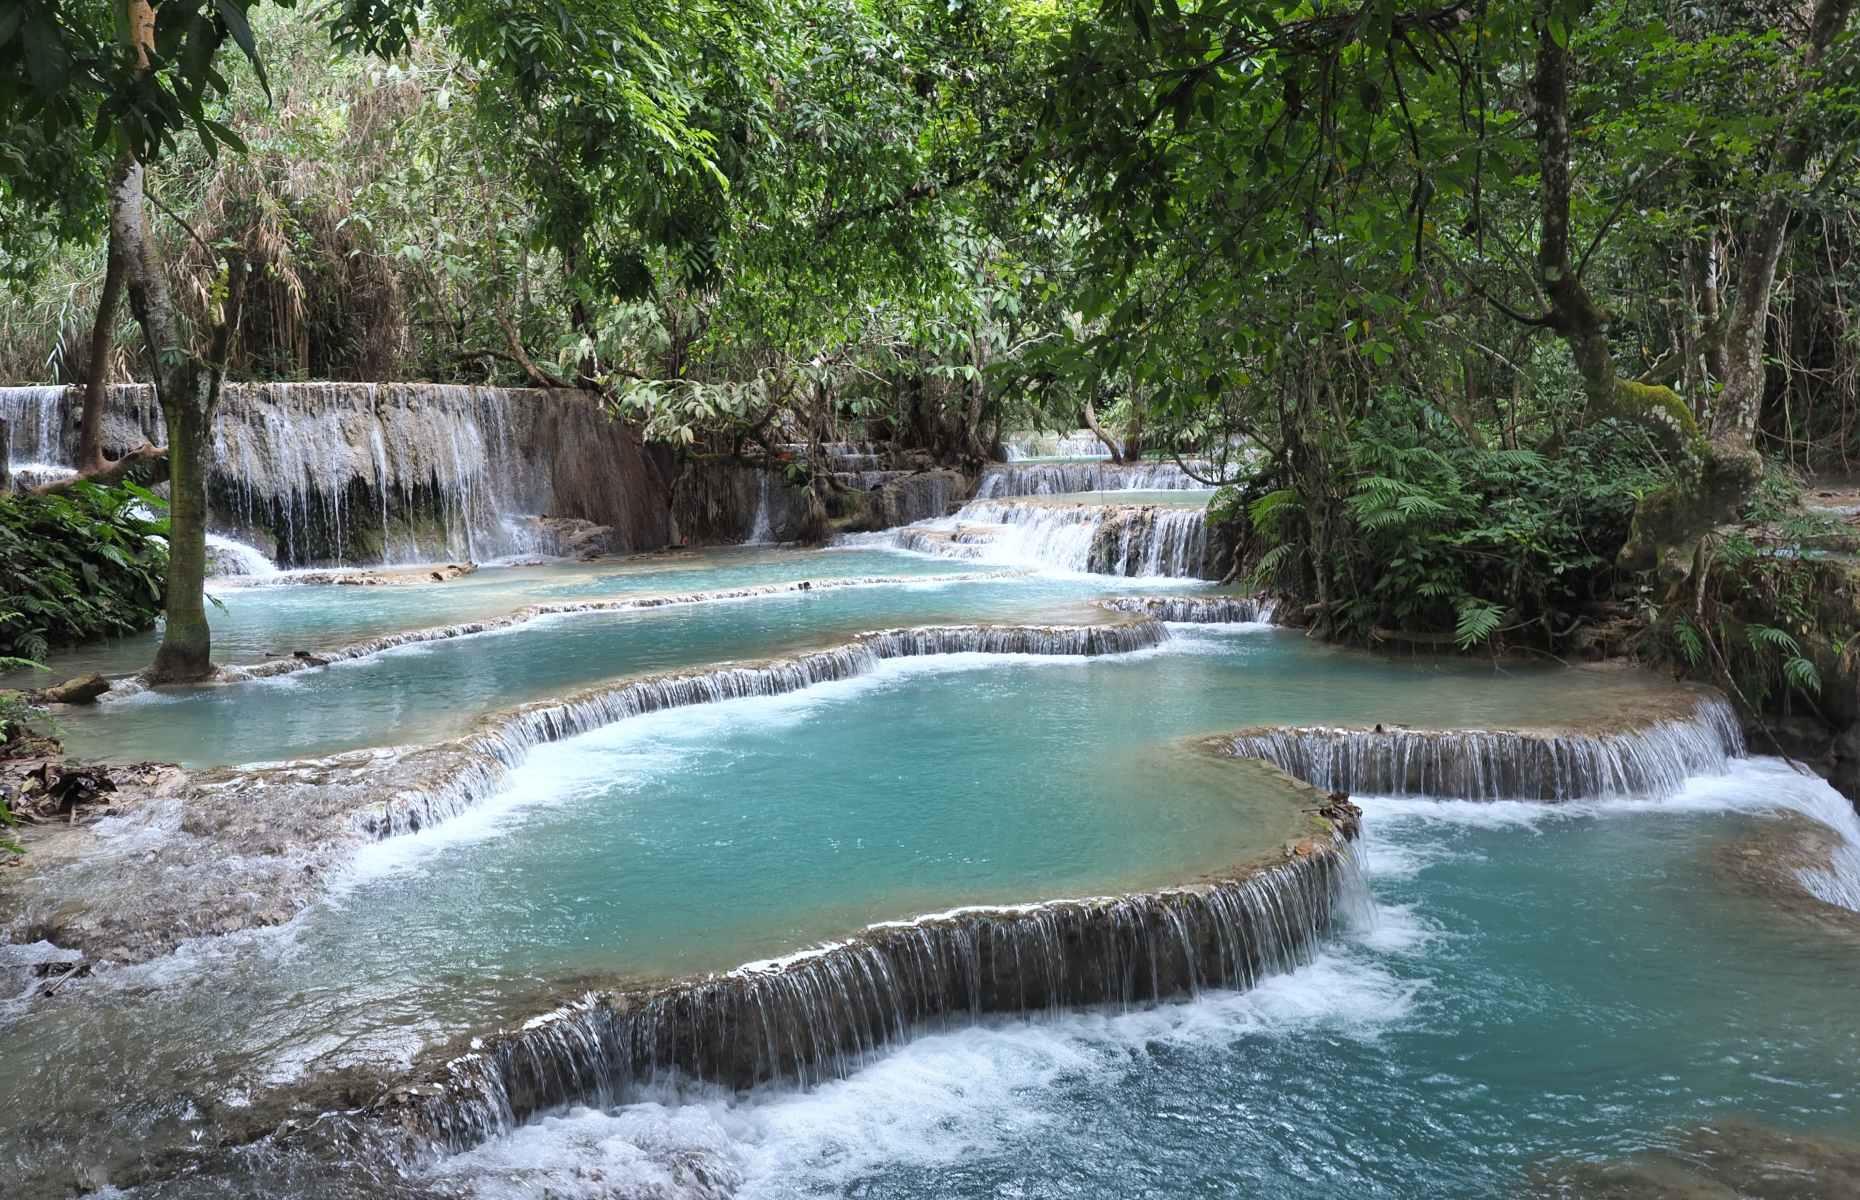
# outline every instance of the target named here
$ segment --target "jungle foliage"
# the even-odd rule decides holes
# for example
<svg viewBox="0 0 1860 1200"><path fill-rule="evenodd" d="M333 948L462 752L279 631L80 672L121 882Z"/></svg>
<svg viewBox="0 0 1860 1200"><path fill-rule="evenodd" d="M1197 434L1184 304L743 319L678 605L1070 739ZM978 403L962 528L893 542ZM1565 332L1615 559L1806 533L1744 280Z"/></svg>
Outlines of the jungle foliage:
<svg viewBox="0 0 1860 1200"><path fill-rule="evenodd" d="M63 494L51 496L0 495L0 667L9 659L41 660L50 649L88 640L139 633L151 629L162 610L167 524L154 515L162 501L138 487L107 488L82 484Z"/></svg>
<svg viewBox="0 0 1860 1200"><path fill-rule="evenodd" d="M426 378L591 387L653 437L696 455L766 455L776 444L876 437L970 464L989 456L1002 429L1097 426L1117 452L1210 457L1245 475L1220 505L1252 550L1249 569L1299 594L1307 617L1329 636L1417 645L1577 647L1630 617L1684 662L1680 615L1738 579L1761 591L1776 556L1740 548L1780 468L1847 469L1860 452L1860 330L1852 324L1860 82L1850 0L1421 0L955 0L758 0L750 4L640 0L346 0L309 12L264 5L159 6L171 38L256 44L262 74L223 54L200 87L162 43L153 102L132 104L113 135L163 146L149 173L164 259L191 322L211 322L225 243L253 266L229 369L253 377ZM0 310L0 373L81 375L80 336L105 274L82 174L51 204L36 154L75 128L76 110L4 134L8 197L38 215L6 225L9 272L35 282ZM1778 680L1808 682L1780 638L1758 633ZM118 338L118 375L153 375L147 351ZM121 67L72 51L106 97ZM77 13L76 0L33 0L33 12Z"/></svg>

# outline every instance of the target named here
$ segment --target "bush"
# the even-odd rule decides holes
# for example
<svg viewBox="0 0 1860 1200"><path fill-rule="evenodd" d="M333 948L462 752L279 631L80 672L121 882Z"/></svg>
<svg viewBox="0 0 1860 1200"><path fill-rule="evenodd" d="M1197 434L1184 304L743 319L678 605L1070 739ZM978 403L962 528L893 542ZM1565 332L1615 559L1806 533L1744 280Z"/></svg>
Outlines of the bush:
<svg viewBox="0 0 1860 1200"><path fill-rule="evenodd" d="M1320 477L1263 495L1250 506L1251 519L1269 547L1255 573L1277 569L1286 556L1304 551L1311 572L1325 572L1331 633L1352 640L1373 640L1382 630L1453 644L1463 649L1502 641L1554 645L1576 615L1613 592L1616 556L1626 538L1638 498L1664 478L1656 451L1607 421L1533 449L1471 445L1463 432L1411 398L1392 392L1375 412L1360 422ZM1320 521L1329 535L1321 562L1311 536Z"/></svg>
<svg viewBox="0 0 1860 1200"><path fill-rule="evenodd" d="M62 494L0 496L0 657L43 658L52 647L93 639L137 633L151 628L163 609L167 522L150 515L166 507L158 497L133 485L110 489L81 482Z"/></svg>

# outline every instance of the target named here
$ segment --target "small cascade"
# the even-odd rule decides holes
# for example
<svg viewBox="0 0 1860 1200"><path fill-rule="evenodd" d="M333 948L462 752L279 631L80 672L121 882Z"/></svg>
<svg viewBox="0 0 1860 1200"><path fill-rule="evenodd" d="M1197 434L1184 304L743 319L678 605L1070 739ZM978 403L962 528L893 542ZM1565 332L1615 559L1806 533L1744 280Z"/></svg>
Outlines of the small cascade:
<svg viewBox="0 0 1860 1200"><path fill-rule="evenodd" d="M843 1077L880 1051L925 1030L971 1024L991 1014L1048 1014L1087 1006L1125 1011L1214 988L1244 989L1308 962L1333 921L1366 904L1347 840L1356 832L1356 811L1346 803L1325 809L1341 836L1314 838L1284 863L1206 884L1109 898L970 910L871 928L852 940L777 962L656 989L586 996L448 1064L436 1086L404 1089L381 1117L415 1154L467 1149L549 1109L576 1102L605 1108L624 1102L631 1088L669 1075L711 1081L740 1090L774 1080L809 1085Z"/></svg>
<svg viewBox="0 0 1860 1200"><path fill-rule="evenodd" d="M1251 624L1272 622L1278 605L1277 598L1263 593L1252 597L1189 597L1137 596L1115 597L1098 601L1098 606L1109 611L1146 615L1165 622L1203 624Z"/></svg>
<svg viewBox="0 0 1860 1200"><path fill-rule="evenodd" d="M0 420L7 430L6 461L12 474L24 479L28 470L38 471L68 463L75 455L75 445L67 449L64 436L69 412L67 389L62 386L0 386Z"/></svg>
<svg viewBox="0 0 1860 1200"><path fill-rule="evenodd" d="M352 818L354 830L374 840L414 832L454 816L494 793L535 746L557 742L637 716L670 709L747 698L790 694L814 686L869 674L886 660L961 654L1091 657L1128 653L1160 646L1169 636L1161 622L1138 620L1118 624L1070 626L980 625L921 627L862 633L849 643L781 659L695 671L667 673L590 689L566 700L539 702L489 720L484 731L456 742L423 749L417 756L418 781L402 786L384 771L379 791L390 797L370 804ZM281 660L249 669L250 678L281 674L335 660ZM449 627L475 633L492 625Z"/></svg>
<svg viewBox="0 0 1860 1200"><path fill-rule="evenodd" d="M276 565L260 549L219 534L209 533L207 537L208 573L209 577L243 577L250 578L274 576L279 573Z"/></svg>
<svg viewBox="0 0 1860 1200"><path fill-rule="evenodd" d="M831 473L852 473L877 471L882 467L884 458L883 447L876 443L858 441L822 442L818 448L825 461L824 466ZM777 444L776 450L793 458L808 459L813 455L813 448L803 441Z"/></svg>
<svg viewBox="0 0 1860 1200"><path fill-rule="evenodd" d="M10 468L13 489L20 491L28 491L47 484L72 477L77 473L75 468L36 462L29 462Z"/></svg>
<svg viewBox="0 0 1860 1200"><path fill-rule="evenodd" d="M1097 505L988 500L973 500L951 520L899 531L897 544L903 548L952 557L1035 564L1066 570L1130 577L1208 578L1212 573L1204 509L1150 505Z"/></svg>
<svg viewBox="0 0 1860 1200"><path fill-rule="evenodd" d="M976 492L977 499L1056 495L1100 491L1141 490L1157 491L1206 489L1216 486L1194 478L1174 462L1143 462L1119 465L1107 461L1080 463L1027 463L990 466L984 471ZM1190 463L1197 473L1212 479L1215 469L1211 464Z"/></svg>
<svg viewBox="0 0 1860 1200"><path fill-rule="evenodd" d="M1595 798L1669 796L1678 792L1690 776L1725 773L1731 759L1745 753L1741 728L1729 703L1718 697L1700 697L1690 713L1656 720L1640 728L1596 733L1515 731L1328 728L1268 728L1243 731L1226 740L1235 756L1261 758L1320 788L1362 795L1406 795L1469 800L1565 801Z"/></svg>
<svg viewBox="0 0 1860 1200"><path fill-rule="evenodd" d="M1008 462L1015 462L1043 458L1109 458L1109 453L1103 442L1088 430L1080 430L1067 434L1059 435L1030 432L1013 433L1003 436L1003 449Z"/></svg>
<svg viewBox="0 0 1860 1200"><path fill-rule="evenodd" d="M750 544L769 544L774 540L770 513L771 471L765 469L757 472L759 495L758 504L750 534L746 540Z"/></svg>

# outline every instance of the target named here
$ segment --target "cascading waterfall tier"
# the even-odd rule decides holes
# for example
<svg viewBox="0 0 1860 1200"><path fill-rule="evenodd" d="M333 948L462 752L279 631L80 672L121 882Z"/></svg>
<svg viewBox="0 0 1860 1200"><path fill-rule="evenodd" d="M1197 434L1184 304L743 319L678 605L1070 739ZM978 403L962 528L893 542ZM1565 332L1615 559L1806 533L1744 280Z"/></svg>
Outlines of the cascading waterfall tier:
<svg viewBox="0 0 1860 1200"><path fill-rule="evenodd" d="M1215 881L1107 898L1057 901L1010 908L975 908L871 928L843 943L729 973L663 986L587 995L449 1062L431 1084L399 1089L377 1117L413 1153L463 1150L549 1109L576 1102L608 1107L624 1101L631 1087L671 1074L743 1089L778 1079L808 1085L843 1076L878 1052L927 1028L971 1023L991 1014L1042 1014L1084 1007L1135 1008L1213 988L1243 989L1308 961L1318 942L1345 908L1366 902L1348 842L1357 835L1360 814L1350 803L1302 790L1314 803L1314 831L1276 864L1234 869Z"/></svg>
<svg viewBox="0 0 1860 1200"><path fill-rule="evenodd" d="M1697 695L1688 707L1634 728L1598 730L1433 730L1398 728L1265 728L1245 730L1220 740L1236 756L1262 759L1320 788L1362 795L1405 795L1485 801L1562 801L1616 797L1655 797L1677 794L1689 776L1724 773L1730 760L1745 753L1741 727L1730 704L1717 695Z"/></svg>
<svg viewBox="0 0 1860 1200"><path fill-rule="evenodd" d="M1239 624L1272 623L1279 601L1268 594L1245 597L1192 597L1136 596L1114 597L1097 601L1098 606L1108 611L1145 615L1170 623L1217 624Z"/></svg>
<svg viewBox="0 0 1860 1200"><path fill-rule="evenodd" d="M161 820L174 831L132 857L111 856L111 888L94 904L75 902L42 872L30 875L17 907L0 914L0 942L46 939L94 958L133 964L168 952L188 938L279 924L320 896L325 871L343 862L357 843L416 831L461 813L499 792L532 749L647 713L741 698L781 695L870 673L886 660L937 655L972 654L1086 657L1134 652L1159 646L1169 635L1161 623L1141 619L1096 625L933 626L868 632L838 645L776 659L657 674L603 684L561 699L526 704L483 719L472 734L428 745L354 751L325 758L202 771L186 779L160 801ZM138 903L125 906L110 897L134 894Z"/></svg>
<svg viewBox="0 0 1860 1200"><path fill-rule="evenodd" d="M424 383L228 383L215 418L209 488L214 526L287 566L486 558L542 550L531 523L516 518L536 513L587 520L615 528L615 548L652 549L669 541L669 516L640 440L630 428L605 418L591 398L580 393ZM77 452L71 389L37 387L0 389L0 416L30 409L35 423L14 422L8 460L71 465ZM115 453L167 438L160 407L149 385L121 385L111 388L102 426L105 450Z"/></svg>
<svg viewBox="0 0 1860 1200"><path fill-rule="evenodd" d="M1204 509L1174 506L1061 503L1038 500L975 500L964 506L954 518L900 530L896 536L899 547L950 557L1039 564L1066 570L1130 577L1218 578L1218 563L1213 562Z"/></svg>
<svg viewBox="0 0 1860 1200"><path fill-rule="evenodd" d="M0 422L6 423L6 472L20 479L20 486L36 486L46 481L46 474L74 460L65 451L65 426L71 425L71 412L64 387L0 387Z"/></svg>
<svg viewBox="0 0 1860 1200"><path fill-rule="evenodd" d="M1006 435L1003 440L1003 450L1008 461L1013 462L1045 457L1068 458L1109 458L1109 450L1099 438L1088 430L1081 430L1061 435L1026 432Z"/></svg>
<svg viewBox="0 0 1860 1200"><path fill-rule="evenodd" d="M687 593L624 597L609 600L563 601L534 604L498 617L396 632L337 647L249 664L224 666L217 672L216 683L236 683L279 676L377 656L403 647L450 640L506 630L547 617L639 611L856 588L905 585L922 581L917 576L867 576L761 585ZM1009 577L1003 572L978 572L935 577L938 583L969 582ZM140 677L129 677L115 682L110 695L117 699L147 690Z"/></svg>
<svg viewBox="0 0 1860 1200"><path fill-rule="evenodd" d="M1050 495L1099 491L1142 490L1156 491L1205 489L1217 486L1203 480L1213 478L1214 466L1196 462L1189 464L1204 479L1198 479L1173 462L1146 462L1115 464L1105 461L1078 463L1013 463L990 466L984 472L977 487L976 498L987 499Z"/></svg>
<svg viewBox="0 0 1860 1200"><path fill-rule="evenodd" d="M918 627L861 633L849 643L776 660L659 675L588 689L566 700L539 702L492 719L487 729L453 745L455 764L433 785L406 788L356 814L356 829L374 839L410 833L452 817L491 794L535 746L562 741L629 718L680 707L794 693L813 686L867 675L885 660L960 654L1096 657L1156 648L1169 637L1164 625L1151 619L1117 624L1068 626L980 625Z"/></svg>

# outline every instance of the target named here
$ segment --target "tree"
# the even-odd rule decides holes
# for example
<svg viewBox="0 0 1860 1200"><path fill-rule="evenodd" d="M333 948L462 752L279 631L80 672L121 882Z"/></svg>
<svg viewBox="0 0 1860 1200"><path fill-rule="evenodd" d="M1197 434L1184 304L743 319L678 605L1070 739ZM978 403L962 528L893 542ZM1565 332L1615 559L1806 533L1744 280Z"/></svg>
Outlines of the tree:
<svg viewBox="0 0 1860 1200"><path fill-rule="evenodd" d="M201 679L212 672L210 630L203 610L210 428L245 285L244 261L237 253L206 247L223 261L212 318L203 329L186 329L164 276L145 213L145 171L190 130L209 147L239 145L236 134L207 113L207 102L229 90L215 63L223 43L233 39L263 78L247 15L251 0L181 0L154 8L147 0L30 0L0 17L0 125L31 125L37 144L80 156L84 146L109 162L109 251L153 359L169 442L171 534L165 631L150 672L155 683ZM13 155L5 161L5 187L23 204L42 213L69 213L71 196L47 170L58 164L47 157ZM92 452L96 454L94 416L87 414Z"/></svg>

